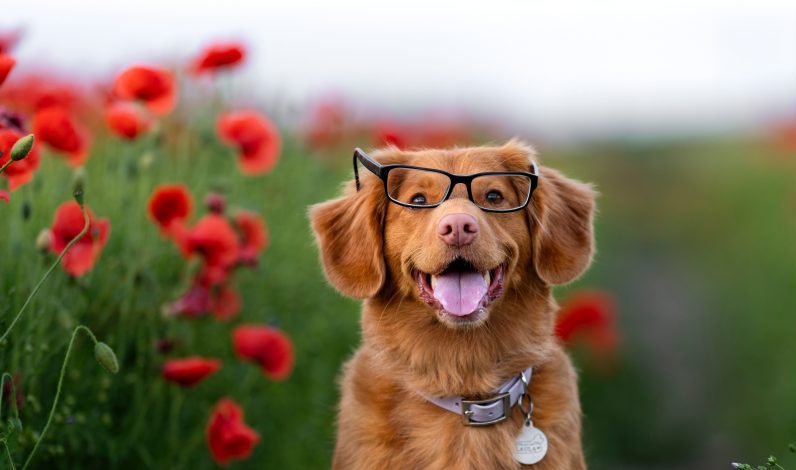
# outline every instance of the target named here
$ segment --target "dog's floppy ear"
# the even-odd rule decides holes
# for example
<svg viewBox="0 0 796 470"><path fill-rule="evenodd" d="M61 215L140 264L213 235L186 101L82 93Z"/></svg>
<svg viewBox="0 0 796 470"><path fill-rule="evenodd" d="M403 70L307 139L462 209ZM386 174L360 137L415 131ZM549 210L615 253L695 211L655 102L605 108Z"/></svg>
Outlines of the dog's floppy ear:
<svg viewBox="0 0 796 470"><path fill-rule="evenodd" d="M595 193L590 186L568 178L556 171L545 167L540 167L540 177L529 208L533 246L533 262L538 276L544 281L550 284L563 284L573 281L584 272L591 262L594 249L593 220L595 208Z"/></svg>
<svg viewBox="0 0 796 470"><path fill-rule="evenodd" d="M320 251L320 255L325 273L330 283L344 295L357 298L373 297L380 289L385 281L386 269L383 253L383 235L382 224L386 201L380 181L371 174L362 175L362 187L358 193L352 181L348 184L342 197L312 206L309 211L310 220Z"/></svg>

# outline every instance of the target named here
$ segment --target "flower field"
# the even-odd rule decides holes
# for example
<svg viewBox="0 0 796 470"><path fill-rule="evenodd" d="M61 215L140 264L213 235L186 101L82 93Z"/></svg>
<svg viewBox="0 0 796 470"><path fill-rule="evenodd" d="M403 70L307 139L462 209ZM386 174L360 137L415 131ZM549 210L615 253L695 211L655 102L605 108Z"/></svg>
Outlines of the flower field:
<svg viewBox="0 0 796 470"><path fill-rule="evenodd" d="M0 417L0 466L40 468L328 468L333 447L337 371L358 343L358 304L335 293L324 281L306 218L306 206L337 195L341 182L350 178L350 149L390 144L404 147L467 144L511 137L485 124L399 118L385 114L361 120L342 102L320 101L296 118L276 100L256 101L229 80L247 54L242 44L214 43L178 64L134 63L88 85L64 74L31 72L14 58L14 39L0 39L0 166L7 165L0 178L0 373L4 371ZM787 444L796 440L796 341L796 247L793 224L796 205L796 161L792 122L753 134L653 141L616 140L561 147L540 144L542 160L574 177L595 182L600 192L596 263L583 279L557 292L562 308L556 334L568 345L580 369L586 449L591 468L717 468L739 460L761 460L773 451L789 469ZM14 162L13 144L31 132L36 140L26 157ZM28 297L46 276L28 305Z"/></svg>

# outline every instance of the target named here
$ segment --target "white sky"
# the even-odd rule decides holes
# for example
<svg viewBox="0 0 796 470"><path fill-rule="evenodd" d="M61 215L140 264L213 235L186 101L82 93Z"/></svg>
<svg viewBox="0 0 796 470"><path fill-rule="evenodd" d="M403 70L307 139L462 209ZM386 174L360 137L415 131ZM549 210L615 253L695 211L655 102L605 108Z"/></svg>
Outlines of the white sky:
<svg viewBox="0 0 796 470"><path fill-rule="evenodd" d="M439 107L485 112L518 128L551 137L609 132L691 132L695 129L725 130L754 125L784 112L796 112L796 1L759 0L711 2L643 0L596 1L489 0L484 2L392 0L310 2L306 0L264 1L218 0L212 1L4 0L0 30L23 25L28 30L17 54L19 61L52 63L61 68L109 74L133 61L156 61L189 56L212 39L246 39L253 53L245 72L263 95L279 95L300 104L320 95L340 93L392 111L406 112Z"/></svg>

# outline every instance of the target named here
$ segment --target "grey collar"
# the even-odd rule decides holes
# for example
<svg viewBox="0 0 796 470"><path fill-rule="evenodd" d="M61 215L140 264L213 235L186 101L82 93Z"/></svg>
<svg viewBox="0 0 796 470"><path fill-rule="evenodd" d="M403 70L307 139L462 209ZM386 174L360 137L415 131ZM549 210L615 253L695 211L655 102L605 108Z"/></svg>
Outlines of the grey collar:
<svg viewBox="0 0 796 470"><path fill-rule="evenodd" d="M512 409L526 392L531 380L533 367L529 367L494 390L494 396L481 400L468 400L461 396L439 397L433 397L419 391L417 393L430 402L442 408L462 416L464 424L470 426L484 426L494 424L506 420L511 414Z"/></svg>

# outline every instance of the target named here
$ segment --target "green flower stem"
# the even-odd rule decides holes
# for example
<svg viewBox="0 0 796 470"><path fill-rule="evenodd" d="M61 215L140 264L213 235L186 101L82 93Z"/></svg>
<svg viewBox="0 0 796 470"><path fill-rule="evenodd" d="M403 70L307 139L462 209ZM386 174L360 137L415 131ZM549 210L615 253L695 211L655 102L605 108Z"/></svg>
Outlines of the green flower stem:
<svg viewBox="0 0 796 470"><path fill-rule="evenodd" d="M32 450L22 468L24 470L29 466L40 444L44 439L47 432L50 426L59 401L67 365L72 350L73 344L79 331L84 331L92 340L95 346L99 342L89 328L83 325L79 325L74 330L67 348L57 385L56 392L50 412L47 421L36 442Z"/></svg>
<svg viewBox="0 0 796 470"><path fill-rule="evenodd" d="M9 159L9 161L1 167L0 168L0 174L2 174L6 168L10 166L13 162L15 160Z"/></svg>
<svg viewBox="0 0 796 470"><path fill-rule="evenodd" d="M180 417L183 400L183 390L176 390L176 396L173 401L172 404L170 416L170 435L171 445L178 446L180 441L179 428Z"/></svg>
<svg viewBox="0 0 796 470"><path fill-rule="evenodd" d="M13 461L8 444L5 438L1 439L0 439L5 449L6 453L9 463L10 467L12 470L16 470L16 467Z"/></svg>
<svg viewBox="0 0 796 470"><path fill-rule="evenodd" d="M19 311L16 316L0 339L0 345L6 339L37 292L55 268L61 261L70 248L84 236L88 232L90 224L88 213L84 206L81 204L81 210L84 216L84 226L80 233L68 243L64 249L55 261L50 267L34 288Z"/></svg>

